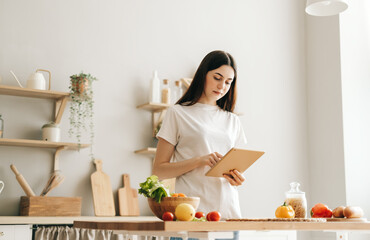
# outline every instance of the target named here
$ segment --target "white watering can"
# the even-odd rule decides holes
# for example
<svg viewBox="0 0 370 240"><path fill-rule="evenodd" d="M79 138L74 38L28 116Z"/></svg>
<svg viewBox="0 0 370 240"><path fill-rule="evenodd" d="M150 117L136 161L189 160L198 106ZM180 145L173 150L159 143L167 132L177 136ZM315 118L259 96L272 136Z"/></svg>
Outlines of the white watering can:
<svg viewBox="0 0 370 240"><path fill-rule="evenodd" d="M36 72L31 74L28 79L26 87L29 88L33 89L46 90L50 90L51 86L51 72L47 70L39 69L37 69ZM50 73L49 74L49 82L48 89L46 87L46 81L42 73L40 73L41 71ZM10 71L18 83L20 87L23 87L18 79L12 71Z"/></svg>

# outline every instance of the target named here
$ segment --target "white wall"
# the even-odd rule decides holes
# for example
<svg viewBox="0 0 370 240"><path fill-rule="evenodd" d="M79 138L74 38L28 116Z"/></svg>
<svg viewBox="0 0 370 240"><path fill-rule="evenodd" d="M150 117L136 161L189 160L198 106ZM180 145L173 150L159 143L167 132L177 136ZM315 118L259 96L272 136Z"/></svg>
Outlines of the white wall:
<svg viewBox="0 0 370 240"><path fill-rule="evenodd" d="M301 181L302 189L309 192L307 154L307 116L306 110L304 1L244 1L172 1L168 0L152 1L39 1L0 0L0 73L3 78L3 84L16 85L9 72L13 70L24 83L29 74L40 67L52 70L52 90L67 91L69 76L82 70L98 77L99 81L94 84L96 108L95 114L96 134L95 155L103 160L103 171L110 175L114 192L121 186L121 173L131 174L131 185L136 188L151 172L151 160L148 156L135 155L132 151L151 145L150 113L135 107L147 101L148 84L153 70L158 69L160 78L167 78L173 81L183 77L191 77L204 55L215 49L221 49L231 52L239 64L239 95L238 110L244 114L241 118L247 135L250 148L267 151L265 156L248 171L246 184L240 188L243 217L273 217L276 208L282 201L291 181ZM0 175L6 186L1 196L0 215L18 215L19 197L23 194L8 166L13 162L29 182L36 193L40 193L50 175L53 151L29 148L7 147L2 146L0 152ZM5 119L5 137L39 139L41 125L51 120L52 103L44 100L0 96L0 109ZM61 169L66 178L63 184L52 192L50 196L83 196L83 215L94 215L91 195L90 174L95 170L88 157L88 149L78 152L66 151L61 153ZM67 110L62 120L62 141L70 141L67 132L69 126ZM140 205L142 216L151 214L145 199L140 196Z"/></svg>
<svg viewBox="0 0 370 240"><path fill-rule="evenodd" d="M343 116L344 144L346 179L346 196L348 205L360 206L364 209L365 217L370 218L370 191L367 189L370 184L370 177L368 169L370 169L370 154L368 150L370 143L370 74L370 5L369 1L363 0L359 0L351 2L351 7L340 18L341 54L342 72ZM357 234L356 239L368 239L368 235L363 235Z"/></svg>
<svg viewBox="0 0 370 240"><path fill-rule="evenodd" d="M308 137L310 172L310 187L311 191L310 200L312 206L319 202L325 203L329 206L337 206L345 204L344 154L343 145L342 106L340 63L339 25L338 16L326 17L313 17L307 15L306 35L307 37L307 81L308 103Z"/></svg>
<svg viewBox="0 0 370 240"><path fill-rule="evenodd" d="M342 108L340 52L339 16L323 17L314 17L306 14L306 55L307 63L306 68L307 76L308 112L308 149L309 155L308 159L310 175L309 176L310 190L309 201L309 209L317 203L322 203L326 204L331 208L342 205L346 205L346 196L344 162L342 113ZM311 239L319 240L330 239L335 239L335 234L331 233L316 232L312 232Z"/></svg>

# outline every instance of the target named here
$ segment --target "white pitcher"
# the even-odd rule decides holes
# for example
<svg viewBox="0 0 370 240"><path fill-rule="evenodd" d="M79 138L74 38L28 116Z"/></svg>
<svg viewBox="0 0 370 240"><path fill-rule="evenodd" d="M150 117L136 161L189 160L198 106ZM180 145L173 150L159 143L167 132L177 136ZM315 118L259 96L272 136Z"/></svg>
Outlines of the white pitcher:
<svg viewBox="0 0 370 240"><path fill-rule="evenodd" d="M42 73L38 73L42 71L50 73L49 74L49 83L48 90L50 90L51 86L51 75L50 71L41 69L37 69L35 73L31 74L27 81L27 88L43 90L47 90L46 87L46 81Z"/></svg>
<svg viewBox="0 0 370 240"><path fill-rule="evenodd" d="M0 193L1 193L5 185L3 181L0 181Z"/></svg>

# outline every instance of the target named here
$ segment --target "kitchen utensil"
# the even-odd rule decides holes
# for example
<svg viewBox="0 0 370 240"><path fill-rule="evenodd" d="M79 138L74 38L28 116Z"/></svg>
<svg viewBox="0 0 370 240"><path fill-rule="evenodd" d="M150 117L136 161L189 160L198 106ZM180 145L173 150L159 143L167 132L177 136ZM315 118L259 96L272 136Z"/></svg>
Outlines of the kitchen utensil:
<svg viewBox="0 0 370 240"><path fill-rule="evenodd" d="M3 181L0 181L0 185L1 185L0 189L0 193L1 193L5 185Z"/></svg>
<svg viewBox="0 0 370 240"><path fill-rule="evenodd" d="M123 179L123 188L118 189L119 210L120 216L139 216L140 214L138 198L138 194L137 189L134 189L130 187L130 181L129 174L124 174L122 175Z"/></svg>
<svg viewBox="0 0 370 240"><path fill-rule="evenodd" d="M63 182L65 177L62 174L61 176L61 172L59 169L59 152L64 149L66 148L64 147L65 146L57 148L57 149L54 156L54 171L48 181L40 196L45 196L53 189L59 185Z"/></svg>
<svg viewBox="0 0 370 240"><path fill-rule="evenodd" d="M41 71L50 73L49 74L49 83L48 90L50 90L51 86L51 75L50 71L42 69L37 69L35 73L31 74L27 81L27 88L43 90L46 90L46 81L42 73L40 73Z"/></svg>
<svg viewBox="0 0 370 240"><path fill-rule="evenodd" d="M10 70L10 72L13 76L17 82L20 87L23 88L22 84L20 82L12 70Z"/></svg>
<svg viewBox="0 0 370 240"><path fill-rule="evenodd" d="M26 194L26 195L30 197L31 196L35 196L35 194L23 176L21 175L13 164L11 164L10 167L16 176L16 178L19 183Z"/></svg>
<svg viewBox="0 0 370 240"><path fill-rule="evenodd" d="M170 212L174 213L177 206L182 203L186 203L191 204L194 208L196 211L198 207L200 202L200 198L198 197L163 197L160 203L156 202L153 198L148 198L148 202L149 206L152 211L158 218L162 219L162 216L164 212Z"/></svg>
<svg viewBox="0 0 370 240"><path fill-rule="evenodd" d="M110 180L109 176L102 171L102 160L95 160L94 162L96 166L97 171L92 174L91 177L92 190L95 215L98 216L115 216L115 208L112 189Z"/></svg>

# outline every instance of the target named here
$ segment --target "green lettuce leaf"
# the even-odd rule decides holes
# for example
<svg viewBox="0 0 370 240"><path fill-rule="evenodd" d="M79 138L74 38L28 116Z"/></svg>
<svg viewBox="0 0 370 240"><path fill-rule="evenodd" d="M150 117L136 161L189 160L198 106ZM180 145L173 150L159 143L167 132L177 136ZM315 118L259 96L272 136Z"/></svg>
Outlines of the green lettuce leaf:
<svg viewBox="0 0 370 240"><path fill-rule="evenodd" d="M155 199L156 202L160 203L162 198L165 197L169 196L169 189L165 186L163 184L158 178L156 175L151 175L153 176L148 177L145 182L139 184L140 186L140 190L139 188L138 192L146 197Z"/></svg>

